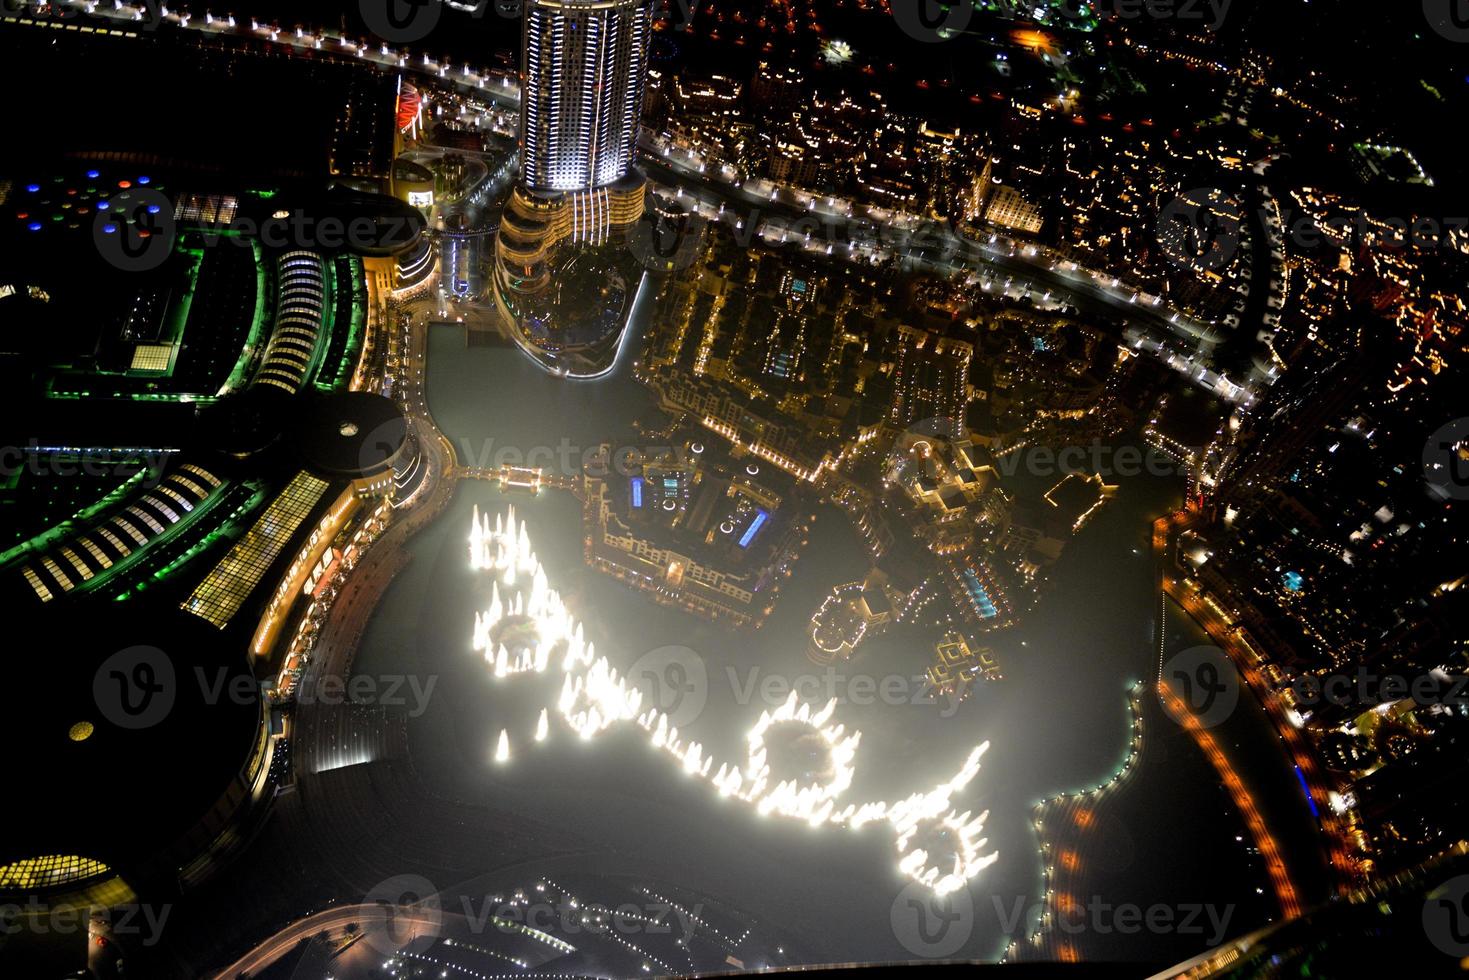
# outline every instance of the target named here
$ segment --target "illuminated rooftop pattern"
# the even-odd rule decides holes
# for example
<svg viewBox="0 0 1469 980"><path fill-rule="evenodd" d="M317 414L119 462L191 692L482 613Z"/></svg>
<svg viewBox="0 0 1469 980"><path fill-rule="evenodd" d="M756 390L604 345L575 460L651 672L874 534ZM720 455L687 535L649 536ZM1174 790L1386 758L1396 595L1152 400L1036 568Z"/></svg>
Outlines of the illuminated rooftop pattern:
<svg viewBox="0 0 1469 980"><path fill-rule="evenodd" d="M275 325L255 383L273 386L293 394L302 387L315 359L326 307L326 280L323 262L315 252L294 251L282 255L277 262L279 286Z"/></svg>
<svg viewBox="0 0 1469 980"><path fill-rule="evenodd" d="M0 867L0 889L11 890L37 890L85 880L110 872L110 868L101 862L77 855L47 855L13 862Z"/></svg>
<svg viewBox="0 0 1469 980"><path fill-rule="evenodd" d="M131 503L105 521L91 527L72 538L68 538L20 569L23 577L42 603L74 590L99 585L133 563L158 540L185 525L223 481L200 466L186 463L176 467L155 487L135 497Z"/></svg>
<svg viewBox="0 0 1469 980"><path fill-rule="evenodd" d="M226 626L260 582L266 572L287 546L296 531L306 519L328 488L328 483L302 471L297 474L254 524L195 589L181 607L220 628Z"/></svg>
<svg viewBox="0 0 1469 980"><path fill-rule="evenodd" d="M643 693L596 652L556 591L550 589L523 522L517 522L512 508L492 521L476 507L468 540L471 568L494 575L489 609L476 614L471 646L483 655L496 679L559 667L564 676L555 714L585 742L618 724L636 724L655 747L690 776L706 782L722 796L748 805L760 816L774 815L805 822L812 827L855 827L885 821L892 826L899 872L941 895L963 886L999 858L995 853L983 854L987 841L980 836L988 813L958 812L951 798L975 778L988 742L974 747L954 777L926 792L917 792L895 801L843 801L854 779L861 733L833 722L836 698L819 708L799 701L794 693L776 709L763 711L746 735L747 757L743 763L720 762L697 741L686 740L658 707L643 708ZM781 744L767 745L766 736L775 725L783 731L807 728L801 739L819 738L830 766L820 775L773 779ZM509 764L513 753L509 731L501 730L492 756L497 764ZM526 733L525 744L549 737L545 710L534 733Z"/></svg>

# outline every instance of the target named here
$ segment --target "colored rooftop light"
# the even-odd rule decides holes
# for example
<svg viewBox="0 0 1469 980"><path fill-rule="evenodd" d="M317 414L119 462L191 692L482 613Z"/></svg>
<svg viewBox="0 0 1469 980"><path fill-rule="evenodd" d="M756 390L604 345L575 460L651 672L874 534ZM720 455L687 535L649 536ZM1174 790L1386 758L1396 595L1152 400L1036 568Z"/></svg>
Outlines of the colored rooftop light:
<svg viewBox="0 0 1469 980"><path fill-rule="evenodd" d="M109 222L103 225L102 229L105 234L114 234L117 230L117 225Z"/></svg>
<svg viewBox="0 0 1469 980"><path fill-rule="evenodd" d="M132 182L125 180L119 180L117 183L117 187L125 189L132 187Z"/></svg>
<svg viewBox="0 0 1469 980"><path fill-rule="evenodd" d="M28 225L28 229L33 232L37 232L41 230L43 226L40 222L32 222Z"/></svg>
<svg viewBox="0 0 1469 980"><path fill-rule="evenodd" d="M38 193L40 189L40 186L36 184L31 184L26 187L28 192L33 193Z"/></svg>
<svg viewBox="0 0 1469 980"><path fill-rule="evenodd" d="M768 518L767 511L761 510L740 539L738 543L740 548L745 548L749 545Z"/></svg>
<svg viewBox="0 0 1469 980"><path fill-rule="evenodd" d="M146 185L151 183L151 177L147 176L139 176L137 179L137 183L141 185Z"/></svg>
<svg viewBox="0 0 1469 980"><path fill-rule="evenodd" d="M99 177L100 172L96 170L90 170L86 172L86 176L90 179L95 179Z"/></svg>

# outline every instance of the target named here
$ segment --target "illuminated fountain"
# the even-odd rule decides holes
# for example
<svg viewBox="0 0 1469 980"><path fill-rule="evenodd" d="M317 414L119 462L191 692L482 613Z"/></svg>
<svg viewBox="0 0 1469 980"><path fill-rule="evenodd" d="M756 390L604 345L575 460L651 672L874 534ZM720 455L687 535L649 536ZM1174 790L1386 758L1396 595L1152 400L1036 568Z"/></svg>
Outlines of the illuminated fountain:
<svg viewBox="0 0 1469 980"><path fill-rule="evenodd" d="M475 616L471 647L483 656L495 679L558 668L564 676L554 712L580 739L589 741L616 724L634 724L645 732L652 746L668 756L688 775L709 783L721 796L747 803L756 813L802 820L813 827L836 826L858 827L877 821L888 821L895 835L899 871L941 895L964 885L997 860L998 855L982 853L987 840L980 836L987 813L956 812L950 798L974 779L989 743L975 747L955 777L933 789L897 801L841 802L853 782L861 733L831 721L837 706L835 697L819 709L798 700L794 691L780 707L763 712L746 735L747 755L743 764L719 762L696 741L686 740L658 707L643 707L643 693L596 651L548 581L531 546L525 522L517 522L513 507L492 519L475 508L469 537L470 567L493 575L489 608ZM538 743L549 737L549 708L541 709L533 737ZM497 763L509 761L509 733L501 731L495 755Z"/></svg>

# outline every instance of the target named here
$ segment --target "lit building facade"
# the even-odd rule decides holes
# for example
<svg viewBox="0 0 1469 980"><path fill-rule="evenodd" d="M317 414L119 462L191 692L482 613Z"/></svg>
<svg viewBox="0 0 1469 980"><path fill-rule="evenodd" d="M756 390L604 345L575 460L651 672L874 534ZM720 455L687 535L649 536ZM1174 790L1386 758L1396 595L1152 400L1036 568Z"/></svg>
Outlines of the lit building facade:
<svg viewBox="0 0 1469 980"><path fill-rule="evenodd" d="M615 245L645 213L646 184L633 166L648 74L647 61L653 18L652 0L535 0L527 5L522 32L521 178L506 204L496 242L493 290L496 305L515 343L541 366L560 376L578 378L600 377L614 365L636 289L617 288L612 295L588 296L574 288L553 288L560 245ZM624 284L635 271L630 268L605 277Z"/></svg>
<svg viewBox="0 0 1469 980"><path fill-rule="evenodd" d="M588 191L614 183L629 172L634 159L647 70L647 57L654 8L650 0L534 0L526 6L523 35L523 93L520 140L524 186L534 192Z"/></svg>

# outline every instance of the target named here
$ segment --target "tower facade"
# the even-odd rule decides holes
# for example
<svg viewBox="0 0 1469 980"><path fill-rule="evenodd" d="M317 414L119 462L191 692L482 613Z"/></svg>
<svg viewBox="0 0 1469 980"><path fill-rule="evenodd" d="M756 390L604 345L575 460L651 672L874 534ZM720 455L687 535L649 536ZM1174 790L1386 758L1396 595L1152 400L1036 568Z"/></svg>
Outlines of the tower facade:
<svg viewBox="0 0 1469 980"><path fill-rule="evenodd" d="M589 191L610 185L626 176L634 160L647 71L648 50L652 32L654 0L528 0L523 24L522 51L523 70L520 141L523 187L536 193Z"/></svg>
<svg viewBox="0 0 1469 980"><path fill-rule="evenodd" d="M629 232L645 213L647 185L634 165L646 82L655 0L526 0L522 39L521 176L502 209L491 289L504 326L515 343L540 366L564 378L596 378L614 368L644 273L626 244Z"/></svg>

